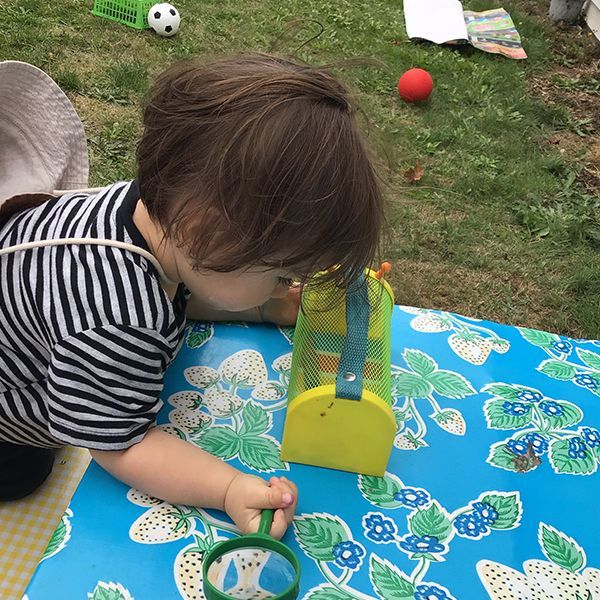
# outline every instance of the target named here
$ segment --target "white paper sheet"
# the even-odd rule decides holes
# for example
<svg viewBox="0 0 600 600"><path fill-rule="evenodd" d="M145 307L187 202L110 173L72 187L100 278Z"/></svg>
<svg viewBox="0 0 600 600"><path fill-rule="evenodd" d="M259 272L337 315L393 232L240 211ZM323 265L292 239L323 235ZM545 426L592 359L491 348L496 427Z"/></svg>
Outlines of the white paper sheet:
<svg viewBox="0 0 600 600"><path fill-rule="evenodd" d="M467 40L468 36L464 19L462 4L457 0L404 0L404 10L407 33L409 38L421 38L440 44L455 40Z"/></svg>

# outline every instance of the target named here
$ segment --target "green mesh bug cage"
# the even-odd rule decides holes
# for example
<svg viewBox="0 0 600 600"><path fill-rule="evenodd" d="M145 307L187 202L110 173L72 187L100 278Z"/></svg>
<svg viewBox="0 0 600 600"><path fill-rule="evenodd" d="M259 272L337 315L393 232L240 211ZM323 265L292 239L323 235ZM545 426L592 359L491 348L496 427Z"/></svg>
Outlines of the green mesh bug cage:
<svg viewBox="0 0 600 600"><path fill-rule="evenodd" d="M379 275L368 269L363 280L351 290L343 292L328 284L308 286L303 295L302 305L295 330L287 412L282 445L282 460L380 476L384 474L392 447L396 426L391 404L391 317L394 301L392 289Z"/></svg>

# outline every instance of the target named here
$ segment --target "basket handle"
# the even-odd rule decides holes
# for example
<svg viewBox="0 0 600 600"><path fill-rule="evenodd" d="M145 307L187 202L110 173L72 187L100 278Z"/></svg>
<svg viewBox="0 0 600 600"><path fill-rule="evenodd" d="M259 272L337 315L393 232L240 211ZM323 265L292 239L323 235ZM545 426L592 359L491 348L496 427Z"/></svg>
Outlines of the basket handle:
<svg viewBox="0 0 600 600"><path fill-rule="evenodd" d="M364 273L357 282L346 293L346 334L340 358L336 381L335 397L353 400L361 400L362 396L364 369L367 351L370 310L370 305L368 293L368 286Z"/></svg>

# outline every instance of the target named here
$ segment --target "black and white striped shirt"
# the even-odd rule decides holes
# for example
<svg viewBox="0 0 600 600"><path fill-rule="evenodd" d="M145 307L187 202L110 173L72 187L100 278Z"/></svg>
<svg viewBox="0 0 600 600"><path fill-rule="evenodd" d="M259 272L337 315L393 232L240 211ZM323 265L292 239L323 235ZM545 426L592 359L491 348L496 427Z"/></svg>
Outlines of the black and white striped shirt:
<svg viewBox="0 0 600 600"><path fill-rule="evenodd" d="M145 258L132 252L108 246L68 245L24 250L0 257L0 440L44 447L55 447L68 444L103 450L124 449L141 440L159 412L164 371L175 355L181 343L185 321L186 291L181 284L172 302L162 288L156 268ZM69 194L16 214L0 227L0 248L32 241L72 237L98 238L127 242L148 250L147 245L131 218L139 196L135 182L114 184L95 194Z"/></svg>

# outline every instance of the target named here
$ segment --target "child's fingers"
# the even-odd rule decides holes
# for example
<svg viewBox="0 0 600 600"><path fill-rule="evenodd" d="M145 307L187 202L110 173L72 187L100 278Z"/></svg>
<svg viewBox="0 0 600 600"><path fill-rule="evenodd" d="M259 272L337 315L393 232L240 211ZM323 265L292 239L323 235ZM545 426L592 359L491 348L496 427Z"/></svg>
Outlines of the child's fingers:
<svg viewBox="0 0 600 600"><path fill-rule="evenodd" d="M285 533L288 527L289 523L285 513L283 509L279 509L275 511L273 521L270 532L270 535L276 539L281 539Z"/></svg>
<svg viewBox="0 0 600 600"><path fill-rule="evenodd" d="M279 488L285 492L291 493L294 498L294 503L288 506L289 507L284 507L287 513L289 513L290 519L294 512L297 504L298 494L298 489L296 485L292 482L288 480L283 477L279 478L272 477L270 481L270 486Z"/></svg>
<svg viewBox="0 0 600 600"><path fill-rule="evenodd" d="M294 504L295 500L294 494L290 486L283 486L279 481L270 486L263 479L263 484L254 486L248 490L247 506L253 508L260 509L271 508L276 509L281 508L285 508Z"/></svg>

